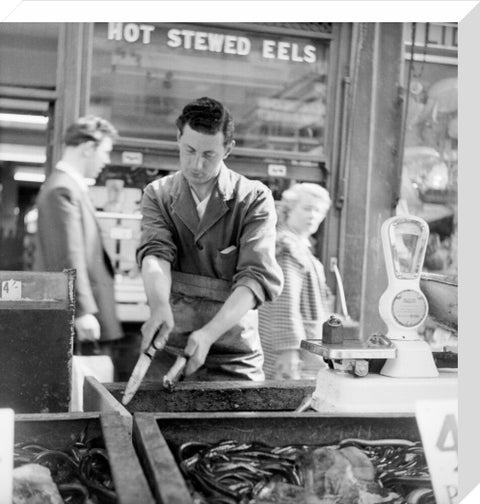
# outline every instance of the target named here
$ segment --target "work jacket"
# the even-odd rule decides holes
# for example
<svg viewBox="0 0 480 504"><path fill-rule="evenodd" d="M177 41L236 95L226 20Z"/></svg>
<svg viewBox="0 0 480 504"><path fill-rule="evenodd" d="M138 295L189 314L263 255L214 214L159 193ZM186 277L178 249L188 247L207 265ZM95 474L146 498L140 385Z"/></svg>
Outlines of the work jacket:
<svg viewBox="0 0 480 504"><path fill-rule="evenodd" d="M215 280L220 281L218 291L226 292L222 299L212 300L220 304L214 311L218 311L229 292L242 285L250 289L254 295L257 307L266 301L272 301L280 294L283 282L283 275L275 257L275 237L276 213L273 198L269 189L261 182L249 180L222 165L203 217L199 218L189 184L180 171L152 182L145 189L142 204L142 235L136 258L140 266L145 255L153 255L171 263L173 272L172 281L173 309L175 321L175 328L168 342L181 344L178 334L182 333L186 342L187 332L200 328L175 318L188 311L178 306L178 296L186 297L188 293L177 288L176 272L187 275L194 280L196 296L211 299L208 288L204 290L205 296L198 295L198 288L207 285L215 290ZM234 328L234 334L224 334L212 347L207 363L222 355L241 354L251 362L254 355L256 364L264 362L256 323L257 314L248 313L248 336L242 327ZM203 316L197 317L203 324L207 322ZM207 278L198 282L194 277Z"/></svg>

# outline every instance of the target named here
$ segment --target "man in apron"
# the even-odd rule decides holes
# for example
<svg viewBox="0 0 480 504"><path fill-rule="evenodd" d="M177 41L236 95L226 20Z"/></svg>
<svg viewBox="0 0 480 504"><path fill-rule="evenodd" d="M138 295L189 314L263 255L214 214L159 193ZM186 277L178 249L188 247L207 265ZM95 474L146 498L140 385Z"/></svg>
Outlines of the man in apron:
<svg viewBox="0 0 480 504"><path fill-rule="evenodd" d="M256 308L264 302L274 300L281 292L283 277L275 258L275 236L276 214L273 198L269 189L259 181L252 181L228 169L224 162L234 147L232 118L228 110L216 100L204 97L188 104L177 120L180 169L177 173L159 179L146 186L142 202L142 235L137 255L151 312L150 317L142 327L143 350L151 343L156 333L155 347L164 351L158 352L153 368L160 374L165 373L174 362L174 355L185 354L188 358L185 374L187 379L204 380L263 380L263 354L258 332Z"/></svg>

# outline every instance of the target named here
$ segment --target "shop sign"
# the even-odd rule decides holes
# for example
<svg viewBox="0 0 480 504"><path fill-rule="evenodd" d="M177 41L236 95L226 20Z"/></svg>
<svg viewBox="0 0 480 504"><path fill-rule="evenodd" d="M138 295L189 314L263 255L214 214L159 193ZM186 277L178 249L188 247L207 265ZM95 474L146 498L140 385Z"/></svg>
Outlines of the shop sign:
<svg viewBox="0 0 480 504"><path fill-rule="evenodd" d="M449 49L454 48L458 48L458 25L450 23L416 23L415 40L415 46L424 46L434 48L444 48ZM407 36L407 41L412 38Z"/></svg>
<svg viewBox="0 0 480 504"><path fill-rule="evenodd" d="M437 504L459 504L458 487L458 400L426 400L417 402L416 409L416 418L419 428Z"/></svg>
<svg viewBox="0 0 480 504"><path fill-rule="evenodd" d="M277 60L311 64L317 62L316 46L307 43L269 38L254 38L227 33L204 31L189 29L171 28L166 31L155 25L132 23L108 23L107 39L114 41L124 41L130 43L155 44L164 44L173 49L182 49L191 51L206 52L239 56L246 56L255 51L259 51L262 57L267 60Z"/></svg>

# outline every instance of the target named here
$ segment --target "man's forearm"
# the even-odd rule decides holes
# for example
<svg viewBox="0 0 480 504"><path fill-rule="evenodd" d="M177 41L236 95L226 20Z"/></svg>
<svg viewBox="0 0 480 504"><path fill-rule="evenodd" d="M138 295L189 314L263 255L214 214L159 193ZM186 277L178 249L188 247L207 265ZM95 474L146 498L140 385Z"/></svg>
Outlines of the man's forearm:
<svg viewBox="0 0 480 504"><path fill-rule="evenodd" d="M151 255L147 255L142 261L142 276L146 294L149 304L151 310L154 310L156 307L168 304L171 290L171 266L169 262Z"/></svg>
<svg viewBox="0 0 480 504"><path fill-rule="evenodd" d="M212 319L202 329L208 332L214 342L220 338L220 336L237 324L244 315L255 306L256 301L253 293L248 287L242 286L238 286L229 296L222 307Z"/></svg>

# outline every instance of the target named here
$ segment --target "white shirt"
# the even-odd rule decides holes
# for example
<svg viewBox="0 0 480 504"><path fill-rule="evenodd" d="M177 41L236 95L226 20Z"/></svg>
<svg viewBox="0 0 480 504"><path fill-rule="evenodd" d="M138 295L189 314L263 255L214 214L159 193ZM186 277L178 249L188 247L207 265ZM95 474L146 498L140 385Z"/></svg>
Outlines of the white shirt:
<svg viewBox="0 0 480 504"><path fill-rule="evenodd" d="M57 164L55 168L66 173L73 179L84 192L88 192L88 186L84 177L71 165L66 162L61 160Z"/></svg>
<svg viewBox="0 0 480 504"><path fill-rule="evenodd" d="M206 209L209 200L212 193L213 187L212 189L206 197L201 201L200 200L194 190L190 187L191 192L194 200L196 204L196 209L200 220L202 219Z"/></svg>

